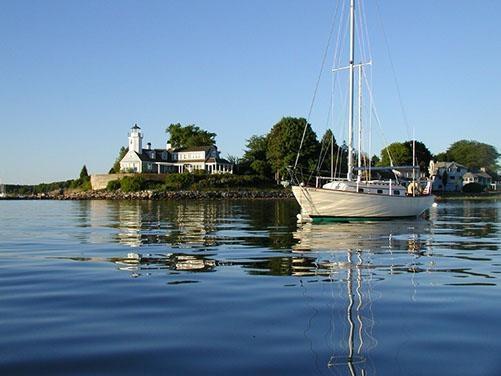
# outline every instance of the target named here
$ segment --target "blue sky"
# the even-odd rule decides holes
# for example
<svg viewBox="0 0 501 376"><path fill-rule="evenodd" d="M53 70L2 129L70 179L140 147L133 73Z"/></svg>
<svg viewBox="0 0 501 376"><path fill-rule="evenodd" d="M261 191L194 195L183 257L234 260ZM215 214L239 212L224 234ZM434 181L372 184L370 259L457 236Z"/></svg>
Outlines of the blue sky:
<svg viewBox="0 0 501 376"><path fill-rule="evenodd" d="M217 133L217 143L223 154L242 155L246 140L253 134L264 134L283 116L302 116L306 118L337 1L275 0L232 1L228 0L126 1L3 1L0 6L0 178L6 183L36 183L74 178L85 163L91 173L108 172L121 145L126 145L128 129L137 121L154 147L162 147L166 140L165 128L172 122L191 123ZM416 127L416 136L435 153L445 150L451 143L460 139L474 139L501 148L501 21L501 1L427 0L420 1L378 0L379 8L409 123ZM366 6L374 63L374 91L378 110L388 142L406 140L409 134L404 125L390 64L376 8L373 0ZM326 101L321 94L310 121L319 136L326 130ZM378 153L384 142L374 135L374 152ZM335 129L338 140L344 135Z"/></svg>

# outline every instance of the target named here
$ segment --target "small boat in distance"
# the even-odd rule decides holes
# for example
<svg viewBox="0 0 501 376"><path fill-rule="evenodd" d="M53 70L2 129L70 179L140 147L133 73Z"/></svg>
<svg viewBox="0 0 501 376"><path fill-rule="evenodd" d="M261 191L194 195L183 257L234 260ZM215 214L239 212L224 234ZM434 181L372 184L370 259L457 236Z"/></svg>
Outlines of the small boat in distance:
<svg viewBox="0 0 501 376"><path fill-rule="evenodd" d="M6 191L5 186L2 182L0 178L0 198L4 198L8 196L6 196Z"/></svg>
<svg viewBox="0 0 501 376"><path fill-rule="evenodd" d="M395 179L380 180L371 180L371 173L362 174L367 168L361 167L361 100L363 67L371 64L371 62L354 64L355 40L355 0L350 0L350 12L349 24L350 34L349 63L347 67L333 69L333 71L348 70L349 74L348 149L348 169L346 178L335 178L332 173L330 177L317 177L315 185L311 186L297 178L295 173L301 150L300 146L292 173L292 191L301 208L301 212L298 216L299 221L306 221L326 219L330 220L351 221L384 220L407 217L417 217L432 206L435 197L431 195L431 182L416 179L416 172L420 167L416 166L415 149L413 144L413 161L412 166L407 166L379 168L369 167L368 169L393 171ZM354 168L353 128L355 97L354 99L355 68L358 70L358 88L359 92L358 101L359 108L358 117L359 122L358 167ZM406 184L399 177L398 170L403 168L412 169L412 180Z"/></svg>

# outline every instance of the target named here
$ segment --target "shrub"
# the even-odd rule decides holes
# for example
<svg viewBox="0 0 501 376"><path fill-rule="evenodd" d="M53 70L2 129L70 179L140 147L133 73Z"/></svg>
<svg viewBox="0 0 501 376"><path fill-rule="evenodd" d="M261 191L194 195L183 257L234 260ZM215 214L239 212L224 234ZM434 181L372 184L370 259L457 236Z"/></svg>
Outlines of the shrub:
<svg viewBox="0 0 501 376"><path fill-rule="evenodd" d="M474 183L469 183L463 186L462 190L466 193L479 193L483 191L484 190L483 186L478 183L472 182Z"/></svg>
<svg viewBox="0 0 501 376"><path fill-rule="evenodd" d="M87 180L84 180L80 187L83 191L87 191L92 189L91 183L89 179L85 179Z"/></svg>
<svg viewBox="0 0 501 376"><path fill-rule="evenodd" d="M127 192L133 192L142 190L144 185L145 185L144 178L141 176L126 176L120 180L120 186L122 191Z"/></svg>
<svg viewBox="0 0 501 376"><path fill-rule="evenodd" d="M71 181L69 185L69 188L74 189L76 189L80 187L82 183L82 180L79 178Z"/></svg>
<svg viewBox="0 0 501 376"><path fill-rule="evenodd" d="M164 187L167 190L175 190L186 189L190 187L195 181L195 175L190 173L173 173L166 176Z"/></svg>
<svg viewBox="0 0 501 376"><path fill-rule="evenodd" d="M214 174L208 176L204 179L200 181L193 185L193 189L221 188L260 188L269 187L275 184L271 181L265 177L254 175L243 175L221 174Z"/></svg>
<svg viewBox="0 0 501 376"><path fill-rule="evenodd" d="M107 183L106 190L109 191L115 191L121 188L121 184L120 180L112 180Z"/></svg>

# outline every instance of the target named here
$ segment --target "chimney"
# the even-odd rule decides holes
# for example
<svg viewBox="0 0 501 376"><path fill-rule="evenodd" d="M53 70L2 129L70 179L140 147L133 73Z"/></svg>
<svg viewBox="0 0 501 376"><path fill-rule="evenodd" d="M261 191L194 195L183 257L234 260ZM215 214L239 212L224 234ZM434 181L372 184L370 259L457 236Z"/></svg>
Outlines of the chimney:
<svg viewBox="0 0 501 376"><path fill-rule="evenodd" d="M151 150L151 144L149 141L147 144L147 150Z"/></svg>

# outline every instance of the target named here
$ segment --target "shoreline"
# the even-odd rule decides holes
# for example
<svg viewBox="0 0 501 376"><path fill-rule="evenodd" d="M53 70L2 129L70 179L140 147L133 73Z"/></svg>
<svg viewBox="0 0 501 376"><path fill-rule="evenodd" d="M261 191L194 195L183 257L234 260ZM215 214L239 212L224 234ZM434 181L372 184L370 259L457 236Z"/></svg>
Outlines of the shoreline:
<svg viewBox="0 0 501 376"><path fill-rule="evenodd" d="M493 192L470 193L465 193L461 192L455 193L435 194L436 201L453 200L478 200L501 199L501 191L491 191Z"/></svg>
<svg viewBox="0 0 501 376"><path fill-rule="evenodd" d="M268 191L264 190L252 191L175 191L160 192L148 190L135 192L127 192L115 191L111 192L103 190L97 191L89 191L62 193L43 193L34 195L16 196L0 198L0 200L58 200L62 201L71 200L150 200L154 201L165 200L214 200L237 199L293 199L294 197L290 190L284 190Z"/></svg>
<svg viewBox="0 0 501 376"><path fill-rule="evenodd" d="M26 195L16 195L4 197L0 197L0 201L17 200L57 200L61 201L70 200L162 200L219 200L232 199L236 200L241 199L295 199L290 189L233 190L228 189L226 190L197 190L163 191L147 190L132 192L123 192L119 190L113 191L102 190L72 191L63 192L59 191ZM457 193L434 194L437 202L452 200L484 200L501 199L501 191L492 191L494 192L471 193L455 192Z"/></svg>

